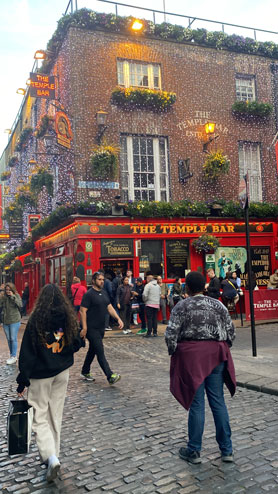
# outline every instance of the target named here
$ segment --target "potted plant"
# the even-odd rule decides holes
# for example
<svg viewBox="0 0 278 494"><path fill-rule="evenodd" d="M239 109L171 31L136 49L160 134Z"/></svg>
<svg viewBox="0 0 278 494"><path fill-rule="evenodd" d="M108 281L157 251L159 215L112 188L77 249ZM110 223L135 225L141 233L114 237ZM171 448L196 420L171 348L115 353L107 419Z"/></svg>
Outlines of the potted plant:
<svg viewBox="0 0 278 494"><path fill-rule="evenodd" d="M93 176L99 178L107 180L109 179L113 179L117 176L118 170L118 157L119 149L115 146L103 144L95 147L90 158L91 168L91 172Z"/></svg>
<svg viewBox="0 0 278 494"><path fill-rule="evenodd" d="M218 239L212 235L204 234L193 240L192 244L197 252L200 253L206 253L217 250L215 249L219 247L220 247L220 243Z"/></svg>
<svg viewBox="0 0 278 494"><path fill-rule="evenodd" d="M273 109L272 104L255 101L236 101L232 106L232 112L234 116L239 117L257 117L264 118L268 117L271 113Z"/></svg>
<svg viewBox="0 0 278 494"><path fill-rule="evenodd" d="M216 151L208 154L205 162L203 165L203 170L205 178L209 180L214 180L218 179L221 175L228 174L230 166L230 160L226 157L220 149Z"/></svg>
<svg viewBox="0 0 278 494"><path fill-rule="evenodd" d="M28 140L33 132L33 130L31 127L27 127L23 129L18 139L15 149L18 152L22 151L27 144Z"/></svg>
<svg viewBox="0 0 278 494"><path fill-rule="evenodd" d="M118 106L129 109L132 108L137 108L155 111L167 111L175 103L176 99L176 94L171 92L161 91L151 89L139 88L135 88L131 87L127 88L118 87L112 91L111 103Z"/></svg>
<svg viewBox="0 0 278 494"><path fill-rule="evenodd" d="M44 114L41 118L38 124L34 133L34 136L39 139L40 139L45 135L47 131L52 125L55 119L47 114Z"/></svg>

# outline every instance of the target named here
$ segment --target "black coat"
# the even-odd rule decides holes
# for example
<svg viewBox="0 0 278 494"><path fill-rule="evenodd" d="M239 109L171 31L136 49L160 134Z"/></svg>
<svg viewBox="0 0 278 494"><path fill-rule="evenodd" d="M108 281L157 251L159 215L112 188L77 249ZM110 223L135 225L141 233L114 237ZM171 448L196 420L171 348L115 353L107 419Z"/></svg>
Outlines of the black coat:
<svg viewBox="0 0 278 494"><path fill-rule="evenodd" d="M213 298L218 299L220 296L220 280L215 276L214 278L210 279L210 281L207 291L208 296Z"/></svg>

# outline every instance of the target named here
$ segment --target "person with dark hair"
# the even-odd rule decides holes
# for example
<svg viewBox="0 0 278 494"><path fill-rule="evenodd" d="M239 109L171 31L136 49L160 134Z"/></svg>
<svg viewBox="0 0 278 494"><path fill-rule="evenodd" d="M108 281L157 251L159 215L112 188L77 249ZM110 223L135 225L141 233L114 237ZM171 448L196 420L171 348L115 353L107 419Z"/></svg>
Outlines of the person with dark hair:
<svg viewBox="0 0 278 494"><path fill-rule="evenodd" d="M186 289L189 297L179 303L173 308L165 335L168 351L171 356L170 381L170 390L174 396L189 413L188 422L188 442L187 447L180 447L179 456L190 463L196 464L201 462L200 455L205 418L205 409L204 392L206 391L209 404L213 414L216 430L216 437L221 453L222 462L233 462L233 453L228 412L225 403L223 391L224 381L230 391L231 395L235 394L236 384L234 367L229 347L231 347L235 336L235 330L227 309L221 302L213 298L204 296L205 278L201 273L192 271L186 276Z"/></svg>
<svg viewBox="0 0 278 494"><path fill-rule="evenodd" d="M33 407L33 430L36 436L36 440L42 461L47 463L48 467L46 477L48 482L55 479L60 468L59 456L61 427L64 403L66 395L69 376L69 368L74 364L73 354L86 344L78 334L78 326L74 310L70 302L55 284L48 284L43 287L36 302L35 307L29 319L24 333L19 356L19 373L16 380L18 384L17 390L18 396L22 397L27 387L28 389L27 401L29 405Z"/></svg>
<svg viewBox="0 0 278 494"><path fill-rule="evenodd" d="M111 304L113 305L112 286L111 275L108 273L104 273L106 272L102 269L99 269L99 271L104 277L104 284L103 289L106 293L108 297ZM108 310L105 317L105 330L108 331L112 331L112 329L110 325L109 326L110 316Z"/></svg>
<svg viewBox="0 0 278 494"><path fill-rule="evenodd" d="M226 278L221 282L222 294L222 300L224 305L229 308L233 309L236 303L237 303L239 299L238 288L236 280L235 281L232 277L231 271L226 273Z"/></svg>
<svg viewBox="0 0 278 494"><path fill-rule="evenodd" d="M182 282L180 277L176 277L174 282L171 294L173 300L173 304L176 305L184 296L182 285Z"/></svg>
<svg viewBox="0 0 278 494"><path fill-rule="evenodd" d="M143 293L144 289L143 280L141 277L138 277L135 284L134 291L132 291L132 293L134 297L134 302L137 302L139 306L139 315L141 322L141 329L136 333L139 334L145 334L147 330L146 327L145 308L145 304L143 300Z"/></svg>
<svg viewBox="0 0 278 494"><path fill-rule="evenodd" d="M106 359L104 352L103 340L105 332L105 320L107 312L118 321L119 328L123 329L123 323L113 307L107 294L103 289L104 283L104 276L102 272L98 271L92 275L92 288L87 291L82 300L80 309L82 329L80 333L81 337L86 337L89 342L89 347L81 372L81 377L88 381L95 381L90 371L90 367L96 355L98 362L106 377L110 385L112 385L120 380L121 376L117 373L113 373Z"/></svg>
<svg viewBox="0 0 278 494"><path fill-rule="evenodd" d="M21 321L21 315L22 301L20 296L18 293L14 284L10 282L7 282L4 287L4 291L0 291L0 306L2 309L2 314L3 326L6 338L9 346L10 356L6 362L9 365L16 364L17 360L17 348L18 344L17 342L18 332L20 327Z"/></svg>
<svg viewBox="0 0 278 494"><path fill-rule="evenodd" d="M131 285L129 284L129 280L127 276L123 276L122 284L118 287L116 295L116 299L117 307L119 310L120 317L124 324L123 331L124 334L132 333L130 328L131 312L131 304L132 294Z"/></svg>

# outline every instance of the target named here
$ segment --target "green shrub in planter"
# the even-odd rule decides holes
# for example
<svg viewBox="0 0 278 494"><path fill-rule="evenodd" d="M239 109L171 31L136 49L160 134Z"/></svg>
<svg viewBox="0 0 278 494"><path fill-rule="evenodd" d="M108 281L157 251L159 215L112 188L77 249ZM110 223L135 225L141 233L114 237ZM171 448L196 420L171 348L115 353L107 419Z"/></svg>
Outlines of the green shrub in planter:
<svg viewBox="0 0 278 494"><path fill-rule="evenodd" d="M269 116L271 113L273 109L272 105L268 103L262 103L255 101L236 101L232 106L232 111L235 116L240 116L261 117L265 118Z"/></svg>
<svg viewBox="0 0 278 494"><path fill-rule="evenodd" d="M17 143L15 149L15 151L19 152L23 150L23 149L26 145L28 141L28 140L33 132L33 130L31 127L27 127L23 129L20 135Z"/></svg>
<svg viewBox="0 0 278 494"><path fill-rule="evenodd" d="M176 99L176 94L171 92L161 91L150 89L128 87L130 88L126 88L118 87L112 92L111 103L128 109L134 107L132 108L137 108L156 111L166 111L175 103Z"/></svg>
<svg viewBox="0 0 278 494"><path fill-rule="evenodd" d="M32 175L30 184L30 188L31 192L35 194L39 194L43 189L44 186L51 197L53 197L53 176L48 170L44 168L39 168L36 174Z"/></svg>

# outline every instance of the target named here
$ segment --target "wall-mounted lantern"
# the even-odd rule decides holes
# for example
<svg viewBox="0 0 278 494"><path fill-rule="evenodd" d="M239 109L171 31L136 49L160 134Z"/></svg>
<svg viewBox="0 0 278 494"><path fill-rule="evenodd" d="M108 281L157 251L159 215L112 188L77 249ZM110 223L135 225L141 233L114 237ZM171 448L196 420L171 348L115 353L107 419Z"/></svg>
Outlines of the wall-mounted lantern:
<svg viewBox="0 0 278 494"><path fill-rule="evenodd" d="M205 132L208 137L208 139L203 145L203 152L208 153L210 152L208 148L211 143L219 138L219 135L215 135L215 126L216 126L215 122L209 121L207 121L204 126L204 128Z"/></svg>

